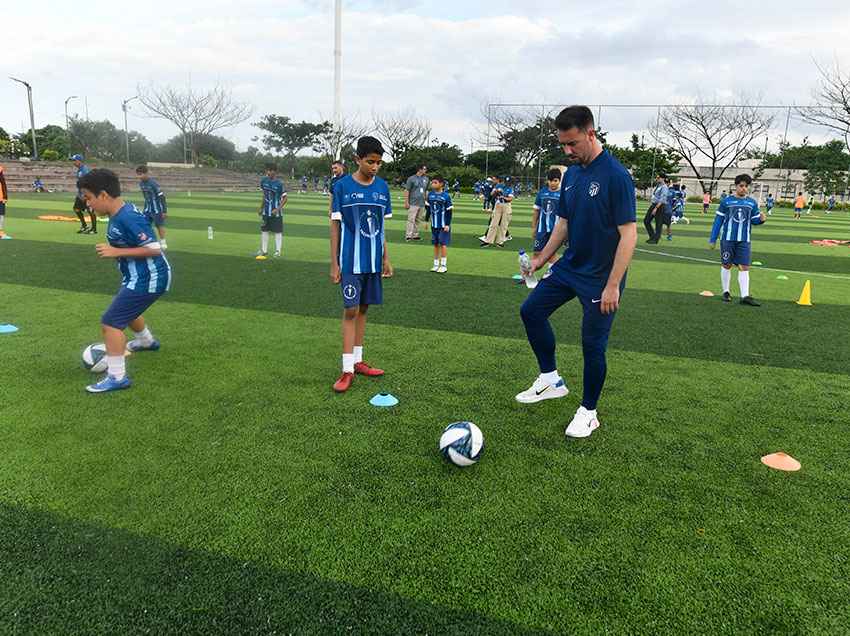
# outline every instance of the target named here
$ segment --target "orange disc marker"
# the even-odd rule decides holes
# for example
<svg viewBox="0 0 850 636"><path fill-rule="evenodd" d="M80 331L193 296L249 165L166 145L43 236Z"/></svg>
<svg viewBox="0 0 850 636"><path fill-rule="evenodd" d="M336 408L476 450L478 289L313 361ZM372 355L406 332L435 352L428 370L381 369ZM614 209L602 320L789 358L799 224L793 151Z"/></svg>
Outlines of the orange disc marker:
<svg viewBox="0 0 850 636"><path fill-rule="evenodd" d="M783 452L778 452L761 457L761 462L768 467L778 470L792 472L801 470L801 463L792 457Z"/></svg>
<svg viewBox="0 0 850 636"><path fill-rule="evenodd" d="M713 297L716 295L712 292L707 290L700 292L700 296L707 297Z"/></svg>

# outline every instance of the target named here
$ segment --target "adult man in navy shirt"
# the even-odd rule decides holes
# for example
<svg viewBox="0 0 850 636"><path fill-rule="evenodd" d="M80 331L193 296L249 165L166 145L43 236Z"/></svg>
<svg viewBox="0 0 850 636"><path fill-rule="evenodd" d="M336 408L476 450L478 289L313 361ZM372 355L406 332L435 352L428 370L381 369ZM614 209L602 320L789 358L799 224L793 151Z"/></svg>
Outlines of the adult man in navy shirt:
<svg viewBox="0 0 850 636"><path fill-rule="evenodd" d="M584 361L584 392L581 404L565 432L568 437L588 437L599 425L596 409L606 375L606 351L608 338L637 241L635 191L631 177L624 167L603 148L596 134L592 112L586 106L572 106L563 110L555 120L559 141L574 162L563 177L556 225L546 246L532 260L533 271L543 267L565 240L569 228L569 246L562 257L529 296L521 308L521 316L540 368L540 374L529 389L515 396L518 402L529 403L567 396L567 385L557 372L555 356L555 338L548 317L563 304L577 297L583 307L582 342Z"/></svg>

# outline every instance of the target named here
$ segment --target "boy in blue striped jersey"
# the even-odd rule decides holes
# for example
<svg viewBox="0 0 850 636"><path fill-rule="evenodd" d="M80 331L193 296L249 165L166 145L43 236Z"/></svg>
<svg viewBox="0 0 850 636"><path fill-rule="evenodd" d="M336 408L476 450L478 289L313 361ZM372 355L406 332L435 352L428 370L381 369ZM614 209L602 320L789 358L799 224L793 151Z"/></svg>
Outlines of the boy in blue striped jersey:
<svg viewBox="0 0 850 636"><path fill-rule="evenodd" d="M533 232L533 255L538 256L548 242L558 217L558 210L560 198L561 173L559 169L553 168L547 173L547 186L541 188L537 195L533 208L532 228ZM548 269L558 260L558 255L555 251L548 261Z"/></svg>
<svg viewBox="0 0 850 636"><path fill-rule="evenodd" d="M384 222L392 216L391 199L387 182L376 176L383 162L384 148L375 137L366 136L358 139L355 158L358 168L354 173L342 177L334 186L332 198L333 207L330 232L331 254L330 279L340 286L344 308L342 324L343 341L342 356L342 374L332 387L338 394L347 391L356 373L372 377L383 376L385 371L372 367L363 361L363 350L367 313L370 305L382 304L382 278L394 275L387 251Z"/></svg>
<svg viewBox="0 0 850 636"><path fill-rule="evenodd" d="M108 242L95 245L99 258L115 258L122 276L121 287L101 319L107 362L107 375L97 383L86 387L89 393L100 393L129 388L131 383L126 374L124 354L127 348L131 351L158 350L161 344L152 336L142 314L171 287L171 268L156 239L149 221L130 203L125 203L121 198L120 183L116 174L107 169L95 169L79 179L77 185L89 209L100 215L109 217L106 237ZM127 344L124 331L128 326L135 332L135 338Z"/></svg>
<svg viewBox="0 0 850 636"><path fill-rule="evenodd" d="M146 165L141 165L136 168L136 173L140 179L140 189L144 197L144 208L143 213L155 228L160 239L160 245L161 249L167 249L165 225L167 214L167 207L166 198L158 183L150 176Z"/></svg>
<svg viewBox="0 0 850 636"><path fill-rule="evenodd" d="M263 201L259 213L262 219L261 230L261 249L256 255L256 260L266 260L268 252L269 233L275 233L275 251L274 255L277 259L281 256L283 232L282 210L287 201L287 193L283 182L277 179L277 168L272 164L267 164L266 169L266 176L261 180L260 187L263 193Z"/></svg>
<svg viewBox="0 0 850 636"><path fill-rule="evenodd" d="M724 302L731 302L730 286L732 265L736 265L739 269L738 278L741 296L740 304L752 306L760 306L750 294L749 287L749 271L751 260L751 226L763 224L767 217L759 209L758 203L747 194L753 179L747 174L742 174L735 177L735 194L727 196L721 200L716 216L709 241L711 249L715 248L718 237L721 241L721 278Z"/></svg>
<svg viewBox="0 0 850 636"><path fill-rule="evenodd" d="M426 217L430 215L432 232L432 243L434 247L434 260L431 272L443 273L447 272L447 248L451 241L451 224L453 204L451 196L445 191L445 180L439 176L434 176L431 181L431 190L428 195L426 201L427 210Z"/></svg>

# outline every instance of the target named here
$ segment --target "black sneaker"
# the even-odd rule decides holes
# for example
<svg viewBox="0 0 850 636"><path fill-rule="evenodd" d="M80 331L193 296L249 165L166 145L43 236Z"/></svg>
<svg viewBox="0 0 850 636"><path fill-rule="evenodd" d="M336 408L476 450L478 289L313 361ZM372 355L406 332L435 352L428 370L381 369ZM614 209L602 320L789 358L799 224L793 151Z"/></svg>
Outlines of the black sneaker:
<svg viewBox="0 0 850 636"><path fill-rule="evenodd" d="M751 296L746 296L740 300L740 304L752 306L757 307L762 306Z"/></svg>
<svg viewBox="0 0 850 636"><path fill-rule="evenodd" d="M88 232L88 234L97 234L97 230L93 228L91 228Z"/></svg>
<svg viewBox="0 0 850 636"><path fill-rule="evenodd" d="M88 227L86 226L82 226L77 232L77 234L84 234L88 233Z"/></svg>
<svg viewBox="0 0 850 636"><path fill-rule="evenodd" d="M650 239L646 240L646 243L649 244L656 244L659 242L651 237Z"/></svg>
<svg viewBox="0 0 850 636"><path fill-rule="evenodd" d="M728 292L723 292L722 298L723 302L731 302L732 298L730 293Z"/></svg>

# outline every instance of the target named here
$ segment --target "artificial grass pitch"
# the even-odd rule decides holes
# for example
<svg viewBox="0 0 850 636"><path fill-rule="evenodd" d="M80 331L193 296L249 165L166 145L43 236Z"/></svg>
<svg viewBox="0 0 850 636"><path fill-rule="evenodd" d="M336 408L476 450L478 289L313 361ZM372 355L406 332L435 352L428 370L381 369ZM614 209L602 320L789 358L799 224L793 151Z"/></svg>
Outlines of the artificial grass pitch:
<svg viewBox="0 0 850 636"><path fill-rule="evenodd" d="M385 306L371 309L364 357L388 372L380 379L358 378L347 395L335 396L330 388L339 371L339 290L328 282L327 198L293 195L285 211L284 258L258 262L258 195L169 193L168 241L175 286L146 316L163 349L127 359L134 388L112 395L88 396L79 352L99 338L98 319L119 282L113 263L96 259L93 245L104 238L76 235L73 225L36 219L70 211L68 195L16 195L8 204L7 229L17 240L0 243L0 322L18 325L20 332L0 336L0 581L0 633L101 633L521 633L850 633L850 440L846 402L850 389L850 258L843 250L809 246L810 239L847 237L850 221L845 215L795 221L782 210L754 229L752 291L762 308L720 302L718 253L706 249L711 217L688 205L691 222L655 247L640 243L610 341L608 378L598 413L603 426L588 440L567 440L562 433L581 397L580 307L572 302L554 315L560 370L571 389L569 398L522 406L512 397L531 383L537 372L517 312L528 291L514 282L518 248L531 248L530 199L515 204L511 250L477 248L487 218L467 195L456 203L447 275L431 274L432 246L403 242L404 212L397 190L387 236L396 276L385 282ZM462 470L443 461L436 444L447 423L468 419L483 429L487 450L478 465ZM802 462L799 473L772 472L759 458L782 450ZM401 400L392 409L376 409L368 400L383 391ZM807 279L812 279L813 307L795 305Z"/></svg>

